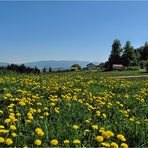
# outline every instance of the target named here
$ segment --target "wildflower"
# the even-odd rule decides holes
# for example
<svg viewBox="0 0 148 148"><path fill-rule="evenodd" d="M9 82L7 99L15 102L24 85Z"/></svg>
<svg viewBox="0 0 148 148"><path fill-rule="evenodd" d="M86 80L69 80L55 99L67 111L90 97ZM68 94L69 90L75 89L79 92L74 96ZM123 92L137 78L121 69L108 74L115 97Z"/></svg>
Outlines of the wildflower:
<svg viewBox="0 0 148 148"><path fill-rule="evenodd" d="M136 124L142 124L138 121L136 121Z"/></svg>
<svg viewBox="0 0 148 148"><path fill-rule="evenodd" d="M87 135L85 134L91 132L89 131L91 130L87 129L84 131L84 135Z"/></svg>
<svg viewBox="0 0 148 148"><path fill-rule="evenodd" d="M89 120L85 120L86 124L87 123L91 122Z"/></svg>
<svg viewBox="0 0 148 148"><path fill-rule="evenodd" d="M25 106L26 105L25 102L21 101L19 103L20 106Z"/></svg>
<svg viewBox="0 0 148 148"><path fill-rule="evenodd" d="M16 137L18 135L15 133L10 134L14 137Z"/></svg>
<svg viewBox="0 0 148 148"><path fill-rule="evenodd" d="M15 125L11 125L10 128L12 130L16 130L16 126Z"/></svg>
<svg viewBox="0 0 148 148"><path fill-rule="evenodd" d="M53 103L50 103L50 106L53 106L51 107L55 106L55 103L51 102Z"/></svg>
<svg viewBox="0 0 148 148"><path fill-rule="evenodd" d="M71 142L68 140L64 140L64 144L69 144Z"/></svg>
<svg viewBox="0 0 148 148"><path fill-rule="evenodd" d="M4 129L4 126L2 125L0 125L0 129Z"/></svg>
<svg viewBox="0 0 148 148"><path fill-rule="evenodd" d="M38 139L34 141L34 144L38 146L40 146L42 142L40 142L42 141Z"/></svg>
<svg viewBox="0 0 148 148"><path fill-rule="evenodd" d="M126 148L128 148L128 145L126 143L122 143L121 146L121 147Z"/></svg>
<svg viewBox="0 0 148 148"><path fill-rule="evenodd" d="M4 141L5 141L3 137L0 137L0 143L4 143Z"/></svg>
<svg viewBox="0 0 148 148"><path fill-rule="evenodd" d="M57 113L59 113L59 108L57 107L53 109L55 110L54 111Z"/></svg>
<svg viewBox="0 0 148 148"><path fill-rule="evenodd" d="M41 109L37 109L37 112L40 113L41 113Z"/></svg>
<svg viewBox="0 0 148 148"><path fill-rule="evenodd" d="M101 145L105 147L110 147L110 144L106 142L102 142Z"/></svg>
<svg viewBox="0 0 148 148"><path fill-rule="evenodd" d="M36 134L40 136L44 136L44 133L41 128L36 128L35 133L36 131Z"/></svg>
<svg viewBox="0 0 148 148"><path fill-rule="evenodd" d="M99 131L101 133L105 131L105 130L102 126Z"/></svg>
<svg viewBox="0 0 148 148"><path fill-rule="evenodd" d="M98 142L101 142L105 139L101 136L98 136L94 139Z"/></svg>
<svg viewBox="0 0 148 148"><path fill-rule="evenodd" d="M135 119L133 118L128 119L131 121L135 121Z"/></svg>
<svg viewBox="0 0 148 148"><path fill-rule="evenodd" d="M11 98L13 96L9 93L8 93L4 95L8 98Z"/></svg>
<svg viewBox="0 0 148 148"><path fill-rule="evenodd" d="M43 116L39 116L40 119L43 119L45 117Z"/></svg>
<svg viewBox="0 0 148 148"><path fill-rule="evenodd" d="M112 142L110 146L114 148L118 148L119 147L117 143L113 142Z"/></svg>
<svg viewBox="0 0 148 148"><path fill-rule="evenodd" d="M26 123L31 123L32 121L28 119L27 121L26 119Z"/></svg>
<svg viewBox="0 0 148 148"><path fill-rule="evenodd" d="M98 125L92 125L92 128L96 130L98 129Z"/></svg>
<svg viewBox="0 0 148 148"><path fill-rule="evenodd" d="M9 132L9 130L4 129L0 129L0 133L1 133L5 134Z"/></svg>
<svg viewBox="0 0 148 148"><path fill-rule="evenodd" d="M4 122L5 124L11 122L11 119L5 119Z"/></svg>
<svg viewBox="0 0 148 148"><path fill-rule="evenodd" d="M53 145L57 145L58 144L58 140L54 139L53 140L52 139L50 143Z"/></svg>
<svg viewBox="0 0 148 148"><path fill-rule="evenodd" d="M45 112L44 113L45 116L49 116L49 114L47 111Z"/></svg>
<svg viewBox="0 0 148 148"><path fill-rule="evenodd" d="M109 138L114 135L114 134L108 131L102 131L101 134L103 137L104 138Z"/></svg>
<svg viewBox="0 0 148 148"><path fill-rule="evenodd" d="M16 116L19 117L21 116L21 113L17 113Z"/></svg>
<svg viewBox="0 0 148 148"><path fill-rule="evenodd" d="M13 144L13 140L11 138L7 138L5 141L6 145L10 145Z"/></svg>
<svg viewBox="0 0 148 148"><path fill-rule="evenodd" d="M23 148L28 148L27 144L26 146L25 144Z"/></svg>
<svg viewBox="0 0 148 148"><path fill-rule="evenodd" d="M80 127L77 125L73 125L73 127L72 128L76 130L77 129Z"/></svg>
<svg viewBox="0 0 148 148"><path fill-rule="evenodd" d="M106 114L104 112L102 115L105 120L106 118Z"/></svg>
<svg viewBox="0 0 148 148"><path fill-rule="evenodd" d="M33 120L33 118L32 114L27 115L28 117L28 119Z"/></svg>
<svg viewBox="0 0 148 148"><path fill-rule="evenodd" d="M114 133L112 131L108 130L107 129L106 133L109 137L113 137L114 135Z"/></svg>
<svg viewBox="0 0 148 148"><path fill-rule="evenodd" d="M80 144L81 143L80 140L76 139L72 141L74 142L72 143L76 144Z"/></svg>
<svg viewBox="0 0 148 148"><path fill-rule="evenodd" d="M4 111L0 110L0 114L3 114L3 112Z"/></svg>
<svg viewBox="0 0 148 148"><path fill-rule="evenodd" d="M100 111L96 111L97 116L100 117L101 116L101 112Z"/></svg>
<svg viewBox="0 0 148 148"><path fill-rule="evenodd" d="M118 134L117 137L117 139L124 142L125 141L126 141L125 137L121 134Z"/></svg>

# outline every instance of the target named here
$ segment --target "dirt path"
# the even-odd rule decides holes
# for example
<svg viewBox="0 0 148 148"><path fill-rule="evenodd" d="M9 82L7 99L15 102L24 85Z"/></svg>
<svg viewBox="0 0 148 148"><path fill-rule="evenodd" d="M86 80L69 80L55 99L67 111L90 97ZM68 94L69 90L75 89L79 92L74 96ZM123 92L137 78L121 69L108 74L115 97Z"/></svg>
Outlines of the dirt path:
<svg viewBox="0 0 148 148"><path fill-rule="evenodd" d="M137 76L114 76L111 78L148 78L148 75L139 75Z"/></svg>

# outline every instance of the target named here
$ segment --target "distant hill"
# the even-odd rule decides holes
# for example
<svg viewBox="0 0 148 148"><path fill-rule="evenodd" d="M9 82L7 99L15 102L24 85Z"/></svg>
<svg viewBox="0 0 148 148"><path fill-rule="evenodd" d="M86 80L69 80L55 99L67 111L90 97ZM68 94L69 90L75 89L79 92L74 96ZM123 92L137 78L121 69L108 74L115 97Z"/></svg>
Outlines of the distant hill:
<svg viewBox="0 0 148 148"><path fill-rule="evenodd" d="M0 62L0 66L7 66L9 63Z"/></svg>
<svg viewBox="0 0 148 148"><path fill-rule="evenodd" d="M87 61L64 61L66 60L61 61L57 61L51 60L53 61L40 61L27 63L23 63L26 65L24 66L35 67L36 66L41 69L45 67L45 68L49 68L50 67L54 69L68 69L74 64L78 64L82 67L86 67L87 64L91 62Z"/></svg>
<svg viewBox="0 0 148 148"><path fill-rule="evenodd" d="M51 68L56 70L60 69L61 70L68 69L74 64L79 64L82 68L88 66L86 65L90 63L89 61L85 61L71 60L62 60L58 61L54 60L50 60L48 61L42 61L30 62L24 63L25 66L30 67L35 67L35 66L40 69L46 68L50 68L51 66ZM8 63L0 62L0 66L6 66L10 64L11 63ZM98 64L100 63L95 62L91 62L97 65ZM20 65L19 63L18 65Z"/></svg>

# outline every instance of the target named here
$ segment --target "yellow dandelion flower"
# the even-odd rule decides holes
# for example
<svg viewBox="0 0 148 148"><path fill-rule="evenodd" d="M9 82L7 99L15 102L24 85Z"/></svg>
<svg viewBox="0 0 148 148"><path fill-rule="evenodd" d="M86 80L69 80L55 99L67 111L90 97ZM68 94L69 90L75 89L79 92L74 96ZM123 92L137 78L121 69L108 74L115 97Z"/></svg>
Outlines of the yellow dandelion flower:
<svg viewBox="0 0 148 148"><path fill-rule="evenodd" d="M92 128L96 130L98 129L98 125L92 125Z"/></svg>
<svg viewBox="0 0 148 148"><path fill-rule="evenodd" d="M0 110L0 114L3 114L3 112L4 111Z"/></svg>
<svg viewBox="0 0 148 148"><path fill-rule="evenodd" d="M74 124L72 128L76 130L80 127L79 126L75 124L75 126Z"/></svg>
<svg viewBox="0 0 148 148"><path fill-rule="evenodd" d="M41 140L38 139L34 141L34 144L38 146L40 146L42 144Z"/></svg>
<svg viewBox="0 0 148 148"><path fill-rule="evenodd" d="M43 116L39 116L40 119L43 119L45 117Z"/></svg>
<svg viewBox="0 0 148 148"><path fill-rule="evenodd" d="M110 147L110 144L106 142L102 142L101 145L105 147Z"/></svg>
<svg viewBox="0 0 148 148"><path fill-rule="evenodd" d="M105 120L106 118L107 117L105 113L102 114L102 115Z"/></svg>
<svg viewBox="0 0 148 148"><path fill-rule="evenodd" d="M68 140L64 140L63 143L65 144L69 144L71 142Z"/></svg>
<svg viewBox="0 0 148 148"><path fill-rule="evenodd" d="M31 123L32 121L28 119L27 121L26 119L26 123Z"/></svg>
<svg viewBox="0 0 148 148"><path fill-rule="evenodd" d="M48 112L44 112L45 117L46 116L49 116L49 113Z"/></svg>
<svg viewBox="0 0 148 148"><path fill-rule="evenodd" d="M19 117L21 116L21 113L16 113L16 116Z"/></svg>
<svg viewBox="0 0 148 148"><path fill-rule="evenodd" d="M54 139L50 141L51 145L58 145L58 140Z"/></svg>
<svg viewBox="0 0 148 148"><path fill-rule="evenodd" d="M98 136L94 139L98 142L101 142L105 139L101 136Z"/></svg>
<svg viewBox="0 0 148 148"><path fill-rule="evenodd" d="M138 121L136 121L136 124L142 124Z"/></svg>
<svg viewBox="0 0 148 148"><path fill-rule="evenodd" d="M119 147L117 143L113 142L112 142L110 146L114 148L118 148Z"/></svg>
<svg viewBox="0 0 148 148"><path fill-rule="evenodd" d="M50 106L53 106L51 107L55 106L55 103L51 102L53 103L50 103Z"/></svg>
<svg viewBox="0 0 148 148"><path fill-rule="evenodd" d="M11 138L7 138L5 141L6 145L10 145L13 144L13 140Z"/></svg>
<svg viewBox="0 0 148 148"><path fill-rule="evenodd" d="M125 137L121 134L118 134L117 137L117 139L124 142L125 141L126 141Z"/></svg>
<svg viewBox="0 0 148 148"><path fill-rule="evenodd" d="M4 141L5 141L3 137L0 137L0 143L4 143Z"/></svg>
<svg viewBox="0 0 148 148"><path fill-rule="evenodd" d="M36 134L40 136L44 136L44 133L41 128L36 128L35 130Z"/></svg>
<svg viewBox="0 0 148 148"><path fill-rule="evenodd" d="M5 125L6 123L10 123L11 121L11 119L5 119L4 121Z"/></svg>
<svg viewBox="0 0 148 148"><path fill-rule="evenodd" d="M76 139L72 141L74 142L72 143L76 144L80 144L81 143L80 140Z"/></svg>
<svg viewBox="0 0 148 148"><path fill-rule="evenodd" d="M4 129L5 127L2 125L0 125L0 129Z"/></svg>
<svg viewBox="0 0 148 148"><path fill-rule="evenodd" d="M10 134L14 137L16 137L18 135L15 133Z"/></svg>
<svg viewBox="0 0 148 148"><path fill-rule="evenodd" d="M108 136L113 137L114 135L114 133L112 131L108 130L107 129L106 133Z"/></svg>
<svg viewBox="0 0 148 148"><path fill-rule="evenodd" d="M84 134L85 135L91 131L89 129L85 129Z"/></svg>
<svg viewBox="0 0 148 148"><path fill-rule="evenodd" d="M23 148L28 148L27 144L26 146L25 144Z"/></svg>
<svg viewBox="0 0 148 148"><path fill-rule="evenodd" d="M128 148L128 145L126 143L122 143L121 146L123 148Z"/></svg>
<svg viewBox="0 0 148 148"><path fill-rule="evenodd" d="M6 134L10 131L5 129L0 129L0 133Z"/></svg>
<svg viewBox="0 0 148 148"><path fill-rule="evenodd" d="M15 125L11 125L10 128L12 130L16 130L16 126Z"/></svg>
<svg viewBox="0 0 148 148"><path fill-rule="evenodd" d="M57 107L53 109L55 110L54 111L57 113L59 113L59 108Z"/></svg>
<svg viewBox="0 0 148 148"><path fill-rule="evenodd" d="M105 131L102 131L101 134L102 137L103 135L103 138L110 138L110 133Z"/></svg>
<svg viewBox="0 0 148 148"><path fill-rule="evenodd" d="M96 111L97 116L100 117L101 116L101 112L100 111Z"/></svg>
<svg viewBox="0 0 148 148"><path fill-rule="evenodd" d="M85 120L86 124L87 123L91 122L89 120Z"/></svg>
<svg viewBox="0 0 148 148"><path fill-rule="evenodd" d="M19 103L20 106L25 106L26 105L25 102L21 101Z"/></svg>

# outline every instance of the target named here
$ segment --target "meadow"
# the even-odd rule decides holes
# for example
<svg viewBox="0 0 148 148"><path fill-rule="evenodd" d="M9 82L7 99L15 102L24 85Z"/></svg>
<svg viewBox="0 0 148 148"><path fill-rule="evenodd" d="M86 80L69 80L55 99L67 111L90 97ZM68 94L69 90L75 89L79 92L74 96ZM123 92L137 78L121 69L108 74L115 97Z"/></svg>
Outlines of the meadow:
<svg viewBox="0 0 148 148"><path fill-rule="evenodd" d="M0 147L112 147L116 148L121 147L125 148L132 147L148 147L148 89L148 79L114 79L109 76L116 76L118 72L110 73L105 73L101 74L96 72L68 72L70 73L52 74L31 75L21 74L14 74L0 75Z"/></svg>

